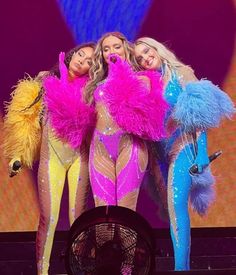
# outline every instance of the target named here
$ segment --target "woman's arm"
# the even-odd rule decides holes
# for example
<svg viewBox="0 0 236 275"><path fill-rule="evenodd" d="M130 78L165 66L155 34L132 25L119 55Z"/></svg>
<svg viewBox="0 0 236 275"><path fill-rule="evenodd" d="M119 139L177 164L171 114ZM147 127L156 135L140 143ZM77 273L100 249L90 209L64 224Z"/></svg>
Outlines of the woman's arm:
<svg viewBox="0 0 236 275"><path fill-rule="evenodd" d="M98 88L104 90L104 99L109 109L109 111L113 118L120 128L127 132L138 136L142 138L153 140L158 140L165 137L164 124L164 119L168 106L163 97L163 86L158 73L153 71L135 73L129 63L118 58L116 63L109 64L109 69L108 76L105 83Z"/></svg>
<svg viewBox="0 0 236 275"><path fill-rule="evenodd" d="M197 165L198 169L198 173L202 173L204 168L208 166L209 165L208 148L207 143L208 145L207 136L207 132L205 131L197 131L197 136L196 140L197 150L196 157L194 161L194 164Z"/></svg>
<svg viewBox="0 0 236 275"><path fill-rule="evenodd" d="M194 161L194 165L197 165L198 171L198 173L202 173L204 168L208 166L209 165L208 150L207 131L205 130L199 130L196 128L194 130L196 138L196 156ZM179 76L180 81L181 85L183 88L184 91L187 84L188 83L193 82L197 82L198 80L194 73L194 72L191 67L187 66L181 66L177 72Z"/></svg>
<svg viewBox="0 0 236 275"><path fill-rule="evenodd" d="M64 53L60 53L59 57L60 79L54 76L49 76L44 79L43 84L45 91L44 100L50 122L51 125L55 132L57 137L67 142L71 147L75 149L79 147L88 134L93 129L96 118L95 108L84 103L82 99L82 91L87 81L88 77L86 76L76 77L73 81L69 81L68 76L68 70L64 62Z"/></svg>
<svg viewBox="0 0 236 275"><path fill-rule="evenodd" d="M3 148L5 157L10 160L9 166L10 174L13 167L15 161L21 162L23 166L32 167L34 161L37 159L41 142L41 133L40 114L42 110L42 99L38 100L34 105L33 103L40 93L41 87L41 82L29 77L26 79L20 80L11 95L11 101L6 104L6 114L4 118L4 125L3 129L4 133L4 137Z"/></svg>
<svg viewBox="0 0 236 275"><path fill-rule="evenodd" d="M189 79L185 80L183 76L180 82L186 83L183 87L183 91L178 97L172 116L183 129L186 132L195 132L197 128L197 130L206 130L210 128L214 128L219 127L220 123L223 118L231 118L235 111L234 104L227 94L221 90L218 86L214 85L211 81L202 79L200 80L189 81Z"/></svg>

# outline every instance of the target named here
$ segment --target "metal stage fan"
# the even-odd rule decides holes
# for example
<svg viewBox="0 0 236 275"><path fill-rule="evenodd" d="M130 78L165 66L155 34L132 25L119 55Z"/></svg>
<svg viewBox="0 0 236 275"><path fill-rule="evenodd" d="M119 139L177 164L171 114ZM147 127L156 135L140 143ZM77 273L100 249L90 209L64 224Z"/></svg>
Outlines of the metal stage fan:
<svg viewBox="0 0 236 275"><path fill-rule="evenodd" d="M150 274L154 264L154 250L155 242L152 229L146 220L141 216L135 212L127 208L116 206L100 206L92 209L82 214L73 224L69 232L69 237L66 254L66 268L69 275L104 275L108 274L117 275L123 274L130 275L141 275Z"/></svg>

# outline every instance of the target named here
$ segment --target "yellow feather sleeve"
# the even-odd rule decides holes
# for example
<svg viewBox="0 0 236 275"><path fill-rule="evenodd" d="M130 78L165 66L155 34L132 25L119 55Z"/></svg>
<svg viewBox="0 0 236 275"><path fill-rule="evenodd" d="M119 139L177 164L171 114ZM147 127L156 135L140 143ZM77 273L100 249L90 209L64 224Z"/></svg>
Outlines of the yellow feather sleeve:
<svg viewBox="0 0 236 275"><path fill-rule="evenodd" d="M33 162L38 158L41 141L41 134L40 115L42 111L42 99L41 99L30 107L30 106L34 101L39 94L41 87L41 83L38 81L29 77L19 81L11 95L11 101L6 103L6 115L4 119L4 128L3 126L4 134L3 150L6 158L11 159L15 158L20 160L22 164L28 167L32 168Z"/></svg>

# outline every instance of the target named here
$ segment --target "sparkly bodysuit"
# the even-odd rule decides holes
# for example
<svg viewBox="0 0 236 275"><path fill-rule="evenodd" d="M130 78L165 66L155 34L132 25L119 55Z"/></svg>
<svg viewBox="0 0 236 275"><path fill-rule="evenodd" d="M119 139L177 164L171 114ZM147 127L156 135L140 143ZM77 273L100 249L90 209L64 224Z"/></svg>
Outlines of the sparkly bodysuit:
<svg viewBox="0 0 236 275"><path fill-rule="evenodd" d="M90 179L96 207L97 206L106 205L117 205L126 207L135 210L140 187L147 166L148 156L146 144L142 139L125 132L117 125L111 116L103 99L103 83L95 90L94 96L97 114L97 121L91 144L90 151L89 163Z"/></svg>
<svg viewBox="0 0 236 275"><path fill-rule="evenodd" d="M47 121L43 127L42 141L38 174L38 187L40 210L40 217L36 243L37 253L38 274L47 274L52 246L60 209L62 195L65 183L66 176L67 176L69 197L69 221L71 225L77 217L86 209L87 195L89 189L88 178L88 150L86 150L85 146L76 151L76 150L71 149L69 145L56 138L50 126L49 121Z"/></svg>
<svg viewBox="0 0 236 275"><path fill-rule="evenodd" d="M39 275L44 275L48 274L49 263L53 240L58 218L63 190L64 188L66 176L67 176L69 195L69 216L70 224L85 210L87 194L89 188L88 167L88 149L84 144L75 150L67 143L62 139L55 135L48 118L44 117L42 124L41 122L43 106L42 99L35 101L41 92L42 82L37 79L28 78L20 81L17 85L8 108L7 122L5 126L9 137L5 145L10 159L19 159L23 166L32 168L33 163L36 159L38 151L40 151L40 160L38 172L38 192L40 211L40 217L36 243L37 253L36 257ZM56 109L61 113L61 106L63 101L60 96ZM66 96L65 91L69 86L62 85L64 93L57 92ZM78 88L74 91L79 91L78 82L73 81ZM53 85L52 94L56 91ZM67 104L65 109L67 114L68 111ZM46 93L43 97L45 103ZM60 81L57 77L54 81ZM61 86L57 85L57 89Z"/></svg>
<svg viewBox="0 0 236 275"><path fill-rule="evenodd" d="M82 77L69 81L63 81L55 77L48 77L44 82L44 87L46 91L44 99L48 115L44 119L43 124L42 141L38 174L38 188L40 211L40 217L36 243L36 255L39 275L43 275L48 274L49 263L52 247L54 235L58 220L62 196L66 180L68 181L69 205L69 221L71 226L77 217L86 210L87 197L89 189L88 157L89 151L85 141L76 147L68 140L66 135L60 135L64 131L63 127L60 127L60 123L64 123L66 132L70 137L77 127L69 127L70 121L74 121L73 126L76 125L78 120L77 116L80 105L76 104L81 97L81 89L87 79ZM76 109L75 116L73 112L68 112L68 109ZM74 101L74 107L71 106Z"/></svg>
<svg viewBox="0 0 236 275"><path fill-rule="evenodd" d="M106 80L98 85L94 93L94 98L97 115L96 125L94 131L90 148L89 167L91 185L96 206L107 205L116 205L126 207L136 211L137 200L140 188L146 169L148 161L148 152L146 142L144 138L151 140L160 140L164 135L164 119L166 111L168 107L163 98L163 88L159 73L148 77L150 80L155 79L159 84L148 87L140 76L135 73L126 61L117 60L115 64L109 64L109 71ZM121 274L132 274L132 268L124 266L121 269ZM135 244L129 254L130 259L133 259L135 251ZM126 249L129 245L125 242L121 245ZM120 230L119 235L125 234Z"/></svg>
<svg viewBox="0 0 236 275"><path fill-rule="evenodd" d="M167 186L167 202L170 221L170 227L175 259L175 270L189 270L190 248L190 222L188 210L188 201L192 178L189 173L189 169L196 161L196 157L200 158L200 164L204 165L209 163L207 155L207 151L206 132L197 132L197 134L186 133L171 118L171 114L176 103L179 95L183 90L183 85L188 81L196 81L196 79L192 72L187 69L186 71L173 73L172 78L167 84L165 88L165 97L170 106L170 109L166 117L165 125L170 133L170 137L156 143L156 149L158 156L156 163L159 165L154 165L154 172L159 181L162 180L161 185ZM197 145L197 153L196 150L196 143Z"/></svg>

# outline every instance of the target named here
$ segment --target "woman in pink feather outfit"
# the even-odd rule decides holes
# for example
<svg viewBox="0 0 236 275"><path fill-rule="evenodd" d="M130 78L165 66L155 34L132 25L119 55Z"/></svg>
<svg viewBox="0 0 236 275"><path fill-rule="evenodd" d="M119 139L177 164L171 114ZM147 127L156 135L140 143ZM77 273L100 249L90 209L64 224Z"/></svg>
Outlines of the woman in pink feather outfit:
<svg viewBox="0 0 236 275"><path fill-rule="evenodd" d="M162 83L158 72L139 73L134 72L132 67L133 63L132 50L126 38L120 33L115 32L105 34L98 42L96 47L92 66L90 72L90 79L86 86L84 95L86 101L95 107L97 115L96 124L91 143L89 159L89 168L91 185L96 206L115 205L126 207L135 210L140 187L148 162L148 153L146 140L159 140L165 136L164 129L164 118L167 107L167 104L162 96Z"/></svg>

